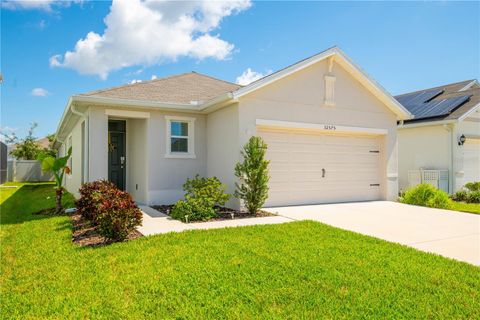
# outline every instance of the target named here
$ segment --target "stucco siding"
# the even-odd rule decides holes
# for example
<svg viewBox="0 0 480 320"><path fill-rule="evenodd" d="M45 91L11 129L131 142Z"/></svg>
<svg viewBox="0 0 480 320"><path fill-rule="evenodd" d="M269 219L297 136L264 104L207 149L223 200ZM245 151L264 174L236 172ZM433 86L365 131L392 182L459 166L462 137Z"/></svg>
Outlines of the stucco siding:
<svg viewBox="0 0 480 320"><path fill-rule="evenodd" d="M148 129L148 177L149 203L154 204L170 204L182 198L184 194L182 186L187 178L191 178L198 174L202 176L206 176L206 163L207 159L206 142L206 119L205 115L182 113L153 111L155 112L151 112ZM190 117L195 119L194 126L194 138L195 158L166 158L167 149L166 140L166 133L167 121L164 116L169 116Z"/></svg>
<svg viewBox="0 0 480 320"><path fill-rule="evenodd" d="M227 192L233 194L235 187L234 167L240 156L239 130L238 107L237 103L207 115L207 176L215 176L228 187ZM232 198L228 205L234 207L238 207L239 203L237 199Z"/></svg>
<svg viewBox="0 0 480 320"><path fill-rule="evenodd" d="M147 131L149 119L127 119L126 124L126 175L126 190L131 193L134 199L138 202L144 204L148 203L148 188L147 175L148 171L146 154L148 154L147 147L149 140L147 135Z"/></svg>
<svg viewBox="0 0 480 320"><path fill-rule="evenodd" d="M72 154L70 163L71 167L71 174L66 174L64 178L65 180L65 188L76 197L80 196L79 195L78 190L80 188L82 181L83 166L82 159L82 132L81 127L84 120L80 118L77 122L68 136L62 145L62 156L64 155L66 150L68 150L68 144L71 136L72 148Z"/></svg>
<svg viewBox="0 0 480 320"><path fill-rule="evenodd" d="M324 106L324 75L328 73L327 61L322 61L298 72L240 98L239 111L239 123L240 145L244 144L250 136L256 134L256 119L264 119L345 126L386 129L387 133L383 139L383 158L381 171L383 172L383 182L382 199L396 200L398 191L397 170L397 153L396 116L380 101L339 65L334 63L333 72L336 78L335 87L335 106Z"/></svg>
<svg viewBox="0 0 480 320"><path fill-rule="evenodd" d="M108 179L108 117L105 113L105 108L101 107L90 107L87 112L89 120L88 130L89 134L89 150L88 154L89 162L89 181L92 181L102 179Z"/></svg>
<svg viewBox="0 0 480 320"><path fill-rule="evenodd" d="M405 191L408 187L408 170L428 169L449 170L452 178L451 165L452 160L451 149L451 126L436 125L432 126L398 129L398 139L399 145L398 149L399 159L399 188Z"/></svg>

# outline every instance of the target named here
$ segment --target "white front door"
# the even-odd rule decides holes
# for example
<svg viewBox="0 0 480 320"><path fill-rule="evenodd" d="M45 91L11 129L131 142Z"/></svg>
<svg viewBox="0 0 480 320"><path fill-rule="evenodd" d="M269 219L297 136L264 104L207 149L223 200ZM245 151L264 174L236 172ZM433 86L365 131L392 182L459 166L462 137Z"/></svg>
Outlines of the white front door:
<svg viewBox="0 0 480 320"><path fill-rule="evenodd" d="M269 197L265 206L276 206L323 203L374 200L381 199L384 180L382 173L382 150L379 136L374 136L331 135L318 133L281 130L259 129L257 134L264 139L268 146L267 157L270 162L269 170L270 174Z"/></svg>

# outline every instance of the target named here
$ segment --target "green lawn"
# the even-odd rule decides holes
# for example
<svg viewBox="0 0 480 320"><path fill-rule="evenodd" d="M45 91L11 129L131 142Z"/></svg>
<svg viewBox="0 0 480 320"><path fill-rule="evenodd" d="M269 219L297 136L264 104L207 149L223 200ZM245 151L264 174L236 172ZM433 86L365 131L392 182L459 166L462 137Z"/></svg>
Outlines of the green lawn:
<svg viewBox="0 0 480 320"><path fill-rule="evenodd" d="M480 214L480 204L476 203L472 203L456 202L454 200L452 210L465 212L477 214Z"/></svg>
<svg viewBox="0 0 480 320"><path fill-rule="evenodd" d="M71 243L71 224L68 217L37 216L30 213L54 205L52 185L25 185L16 190L1 188L1 309L0 319L53 318L97 319L190 318L234 318L241 319L264 318L395 318L478 319L480 315L480 268L383 241L330 227L316 222L297 222L289 224L187 232L146 237L129 242L94 248L78 248Z"/></svg>

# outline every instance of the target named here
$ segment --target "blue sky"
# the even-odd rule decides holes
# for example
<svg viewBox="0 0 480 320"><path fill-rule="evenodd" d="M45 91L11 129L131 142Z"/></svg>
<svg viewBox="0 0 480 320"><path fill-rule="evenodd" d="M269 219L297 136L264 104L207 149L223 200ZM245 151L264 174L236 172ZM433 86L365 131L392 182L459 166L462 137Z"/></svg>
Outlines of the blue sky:
<svg viewBox="0 0 480 320"><path fill-rule="evenodd" d="M36 133L38 137L54 132L69 96L73 94L128 83L134 80L144 80L193 70L234 82L250 68L247 78L272 72L332 46L337 45L392 94L396 94L467 79L480 78L480 2L252 2L241 0L217 10L208 5L142 3L131 0L129 9L117 4L114 11L110 1L79 1L59 4L48 0L41 0L42 6L14 3L4 4L1 13L1 69L4 79L1 89L1 125L4 131L13 130L23 136L32 120L39 123ZM95 33L82 44L87 48L75 49L76 42L86 38L89 32ZM157 25L151 21L159 13L167 20ZM89 51L88 44L96 44L103 47L97 51ZM187 23L179 18L190 16ZM131 15L138 8L145 11ZM64 55L68 50L74 52L68 57ZM107 24L110 30L105 34Z"/></svg>

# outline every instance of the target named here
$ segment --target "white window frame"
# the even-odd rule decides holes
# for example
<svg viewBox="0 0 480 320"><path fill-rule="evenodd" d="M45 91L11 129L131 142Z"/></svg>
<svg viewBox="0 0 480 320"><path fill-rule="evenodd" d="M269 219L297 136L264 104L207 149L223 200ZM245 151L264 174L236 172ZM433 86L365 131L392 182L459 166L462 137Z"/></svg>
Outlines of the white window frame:
<svg viewBox="0 0 480 320"><path fill-rule="evenodd" d="M195 132L195 128L194 124L196 119L191 117L171 116L165 116L166 124L166 151L165 158L176 158L195 159L196 157L194 148ZM187 144L188 152L171 152L171 122L183 122L188 124L188 129Z"/></svg>

